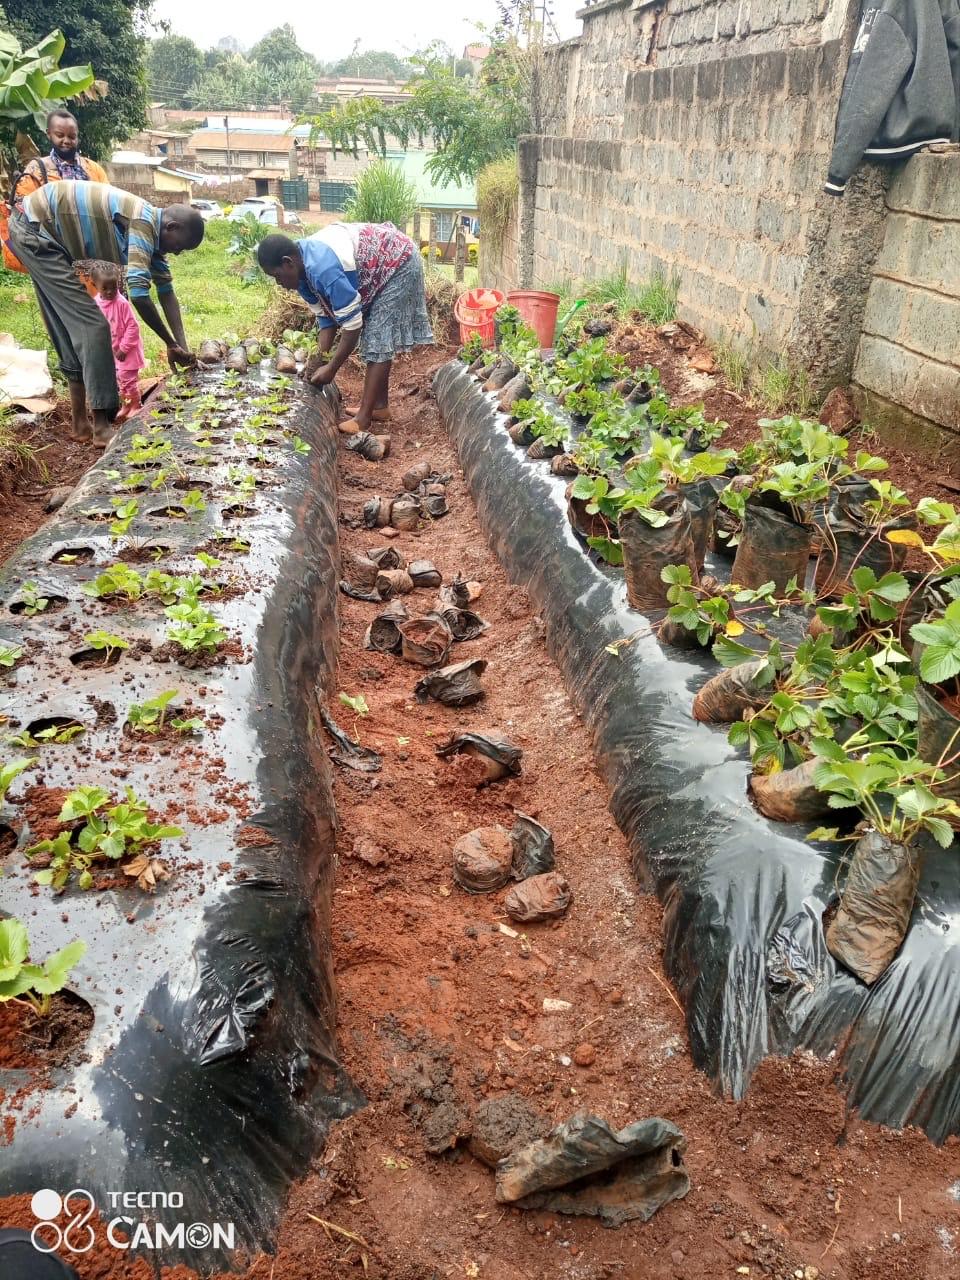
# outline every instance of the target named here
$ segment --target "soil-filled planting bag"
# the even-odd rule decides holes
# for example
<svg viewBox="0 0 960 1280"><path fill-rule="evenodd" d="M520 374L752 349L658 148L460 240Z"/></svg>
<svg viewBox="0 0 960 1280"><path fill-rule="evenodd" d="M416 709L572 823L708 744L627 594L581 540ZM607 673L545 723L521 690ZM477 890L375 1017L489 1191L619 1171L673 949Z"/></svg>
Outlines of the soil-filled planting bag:
<svg viewBox="0 0 960 1280"><path fill-rule="evenodd" d="M821 762L815 758L792 768L768 775L753 774L750 783L750 789L757 808L767 817L780 822L814 821L832 812L828 804L828 794L818 789L814 782L815 771Z"/></svg>
<svg viewBox="0 0 960 1280"><path fill-rule="evenodd" d="M335 838L331 769L315 729L317 696L332 680L337 661L336 409L333 395L298 386L282 425L311 446L301 455L280 432L264 449L263 485L242 501L243 518L223 514L239 504L226 473L246 447L229 440L204 454L172 418L158 419L185 474L204 483L205 511L177 518L149 513L174 504L172 498L146 493L127 536L112 543L107 523L87 513L110 511L111 470L125 472L132 434L146 430L143 418L125 425L55 518L23 543L0 576L0 644L24 646L24 657L0 679L20 729L47 717L73 717L86 731L68 744L35 751L39 765L21 775L7 797L7 812L20 828L19 848L2 860L1 910L26 922L33 952L40 957L78 937L89 945L68 985L93 1008L94 1021L79 1064L53 1071L51 1088L30 1093L19 1110L0 1102L0 1122L12 1120L0 1157L0 1195L79 1187L89 1190L107 1219L115 1216L107 1192L183 1193L183 1210L131 1211L135 1220L234 1225L237 1248L269 1248L290 1182L304 1173L330 1120L358 1102L337 1061L329 928ZM82 891L73 881L62 896L36 884L23 852L35 840L29 794L82 785L103 786L117 803L127 785L157 814L186 833L158 850L173 875L149 894L118 873L120 886ZM81 589L127 554L138 572L201 573L226 589L200 598L228 634L226 649L195 669L183 664L165 636L169 622L159 601L107 606ZM175 688L175 706L204 721L199 734L142 739L124 728L130 706ZM232 1263L227 1247L189 1245L150 1252L151 1259L218 1271ZM115 664L74 665L71 661L97 627L128 641ZM67 601L56 613L12 616L9 607L24 579ZM267 389L252 379L223 394L224 410L237 425L260 410L249 402ZM9 1100L29 1077L24 1071L0 1070L0 1088ZM223 368L195 377L204 392L220 389ZM220 567L205 569L195 557L199 547L219 556ZM79 547L93 553L64 564L53 557Z"/></svg>
<svg viewBox="0 0 960 1280"><path fill-rule="evenodd" d="M822 920L845 854L834 845L808 843L809 825L774 823L759 814L747 797L750 762L727 744L725 727L696 723L690 711L695 693L719 668L707 652L666 649L627 605L623 572L592 562L568 524L563 479L527 459L506 435L505 420L462 369L449 364L439 372L434 389L479 511L482 528L514 581L526 590L546 623L547 640L578 708L593 731L598 760L611 791L611 811L630 841L636 875L664 904L664 964L684 1004L693 1059L724 1091L741 1096L761 1058L807 1048L823 1056L835 1051L851 1100L868 1120L897 1127L916 1123L939 1141L960 1130L960 1097L955 1084L960 1045L960 889L956 872L957 850L927 845L919 892L923 903L882 980L870 988L833 960L826 947ZM605 647L629 634L635 638L614 657Z"/></svg>
<svg viewBox="0 0 960 1280"><path fill-rule="evenodd" d="M702 571L707 551L712 544L714 533L714 522L719 500L719 496L716 488L709 477L704 477L699 481L681 486L680 490L686 502L689 518L695 558L698 569Z"/></svg>
<svg viewBox="0 0 960 1280"><path fill-rule="evenodd" d="M857 842L841 892L840 901L826 928L827 946L832 956L868 984L874 984L887 969L902 942L910 920L920 875L921 855L917 849L899 844L872 830Z"/></svg>
<svg viewBox="0 0 960 1280"><path fill-rule="evenodd" d="M801 588L805 580L814 530L812 525L795 521L787 508L780 505L772 497L767 500L747 499L741 536L730 577L732 581L745 588L757 588L773 580L778 595L783 595L790 578L795 578Z"/></svg>
<svg viewBox="0 0 960 1280"><path fill-rule="evenodd" d="M649 612L668 607L667 593L668 585L661 579L661 572L667 565L688 564L695 583L699 578L688 505L680 494L667 492L653 504L657 509L668 513L669 518L664 524L654 527L635 510L626 511L617 522L623 558L628 602L640 612Z"/></svg>
<svg viewBox="0 0 960 1280"><path fill-rule="evenodd" d="M960 718L934 698L929 688L918 680L916 690L919 710L918 725L918 756L927 763L938 764L942 761L946 781L937 786L938 793L960 802L960 759L952 759L960 756Z"/></svg>
<svg viewBox="0 0 960 1280"><path fill-rule="evenodd" d="M821 548L815 571L815 588L820 595L841 595L847 588L850 574L858 567L869 567L880 577L893 570L901 570L906 558L907 546L886 541L886 533L916 528L917 519L913 511L877 527L869 524L869 510L863 506L864 502L876 497L876 493L867 481L857 480L842 485L835 491L819 528Z"/></svg>

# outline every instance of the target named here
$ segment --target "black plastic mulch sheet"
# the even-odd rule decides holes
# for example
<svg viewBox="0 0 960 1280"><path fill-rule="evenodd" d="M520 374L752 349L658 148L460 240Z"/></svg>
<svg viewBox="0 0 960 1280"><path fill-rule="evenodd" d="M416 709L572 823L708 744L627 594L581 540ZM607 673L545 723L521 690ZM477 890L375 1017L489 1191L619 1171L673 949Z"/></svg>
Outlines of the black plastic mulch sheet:
<svg viewBox="0 0 960 1280"><path fill-rule="evenodd" d="M691 717L693 695L718 667L708 654L661 647L641 615L627 607L622 572L594 563L568 522L563 492L568 481L550 475L548 463L530 461L506 434L505 419L458 361L439 370L434 387L487 536L514 581L526 588L546 621L548 641L575 701L592 727L601 768L612 791L612 814L629 839L636 876L664 903L665 966L682 997L694 1060L724 1091L739 1097L762 1058L806 1047L824 1058L834 1052L852 1104L869 1120L896 1127L917 1124L938 1142L960 1131L960 869L957 844L945 852L930 844L909 933L899 954L875 987L868 988L837 965L826 949L821 917L832 898L842 852L805 842L806 827L770 823L747 799L748 761L728 746L725 728L698 724ZM640 630L645 632L616 657L604 647Z"/></svg>
<svg viewBox="0 0 960 1280"><path fill-rule="evenodd" d="M165 1223L234 1224L237 1246L268 1246L290 1181L304 1173L328 1122L358 1102L337 1061L329 935L335 820L330 765L318 736L317 695L336 668L339 559L335 484L336 416L332 400L299 384L282 435L273 429L260 452L231 438L257 412L249 401L267 388L250 380L224 398L212 449L201 450L188 430L166 424L179 463L164 459L168 488L136 494L141 509L121 547L161 547L162 557L132 567L213 576L231 587L223 599L203 598L244 652L203 670L154 659L168 625L159 602L108 607L83 595L80 588L118 558L105 524L85 512L110 510L108 470L125 471L131 436L154 422L148 415L127 425L58 515L24 543L0 576L0 643L23 645L24 659L0 680L0 708L22 728L43 717L75 717L87 731L68 745L43 747L37 765L12 786L5 818L20 822L25 788L41 780L48 786L104 785L119 800L126 784L161 813L170 802L189 808L170 819L186 831L186 841L165 841L160 854L172 862L174 877L151 896L133 886L99 891L37 889L21 854L33 838L26 827L0 878L0 909L26 922L34 955L41 956L79 936L90 948L69 981L96 1016L81 1065L54 1073L54 1089L30 1096L14 1117L13 1141L0 1150L0 1194L84 1187L109 1220L111 1192L182 1193L184 1208L132 1213ZM180 744L139 754L122 730L129 705L175 687L208 722L194 743L204 756L187 764ZM71 658L98 627L132 642L115 666L74 667ZM149 1254L156 1263L181 1259L205 1271L229 1264L228 1250L186 1247ZM25 579L67 604L29 617L9 612ZM196 483L203 488L206 511L176 519L163 513ZM259 476L254 494L240 497L230 483L229 467ZM219 528L251 544L247 555L211 541ZM23 1072L0 1071L8 1101L23 1082ZM224 563L205 570L192 552L203 544ZM53 563L53 556L88 552L93 562ZM216 389L223 374L199 374L201 389ZM294 432L311 451L293 449ZM2 757L28 754L8 746Z"/></svg>

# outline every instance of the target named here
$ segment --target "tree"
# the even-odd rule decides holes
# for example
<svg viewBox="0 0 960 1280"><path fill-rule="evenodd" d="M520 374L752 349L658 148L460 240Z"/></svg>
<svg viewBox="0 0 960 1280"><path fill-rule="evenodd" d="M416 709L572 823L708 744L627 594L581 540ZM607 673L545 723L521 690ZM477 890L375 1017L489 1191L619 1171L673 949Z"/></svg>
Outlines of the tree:
<svg viewBox="0 0 960 1280"><path fill-rule="evenodd" d="M433 57L421 61L419 73L406 85L411 97L391 107L371 97L355 99L310 118L312 142L323 135L337 148L355 153L361 141L369 151L385 155L388 139L394 137L405 147L411 138L431 138L437 151L427 164L432 176L444 184L474 179L482 167L513 152L518 138L532 127L531 82L528 65L528 52L507 38L494 59L489 58L476 79L457 76L447 63Z"/></svg>
<svg viewBox="0 0 960 1280"><path fill-rule="evenodd" d="M354 47L349 56L333 64L330 70L332 76L405 80L412 74L413 68L411 64L402 60L395 52L383 50L360 50L360 42L356 41Z"/></svg>
<svg viewBox="0 0 960 1280"><path fill-rule="evenodd" d="M80 125L81 143L84 153L101 160L108 159L116 142L125 140L145 125L147 96L145 66L146 40L142 32L153 0L72 0L68 5L59 0L4 0L4 7L13 32L26 47L34 44L58 27L66 38L64 59L71 64L91 64L97 80L105 81L109 90L103 99L78 105L75 110ZM38 143L42 141L42 132L35 127L32 132Z"/></svg>
<svg viewBox="0 0 960 1280"><path fill-rule="evenodd" d="M269 71L273 71L294 64L307 62L313 65L315 61L312 56L300 48L295 33L288 23L270 30L250 51L248 60Z"/></svg>
<svg viewBox="0 0 960 1280"><path fill-rule="evenodd" d="M185 36L166 35L150 43L148 54L148 74L151 94L170 105L183 106L190 90L202 75L205 65L204 55L195 43Z"/></svg>

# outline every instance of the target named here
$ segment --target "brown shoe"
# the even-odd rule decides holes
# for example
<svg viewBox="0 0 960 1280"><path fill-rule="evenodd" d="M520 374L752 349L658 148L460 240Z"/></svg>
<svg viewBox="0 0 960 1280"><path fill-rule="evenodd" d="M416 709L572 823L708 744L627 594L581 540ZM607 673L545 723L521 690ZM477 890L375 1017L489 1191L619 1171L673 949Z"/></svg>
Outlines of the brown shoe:
<svg viewBox="0 0 960 1280"><path fill-rule="evenodd" d="M343 434L355 434L364 429L352 417L338 424L338 431Z"/></svg>

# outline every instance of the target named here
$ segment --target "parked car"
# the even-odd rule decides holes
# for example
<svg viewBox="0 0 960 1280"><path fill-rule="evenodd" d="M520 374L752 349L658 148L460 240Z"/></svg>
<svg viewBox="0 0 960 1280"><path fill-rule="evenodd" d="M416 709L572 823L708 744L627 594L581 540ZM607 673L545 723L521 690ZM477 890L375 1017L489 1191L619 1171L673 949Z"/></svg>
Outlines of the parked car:
<svg viewBox="0 0 960 1280"><path fill-rule="evenodd" d="M191 208L199 212L204 222L217 219L221 219L225 216L223 210L220 205L211 200L199 199L191 202Z"/></svg>
<svg viewBox="0 0 960 1280"><path fill-rule="evenodd" d="M283 217L283 225L302 228L303 224L297 212L285 210Z"/></svg>
<svg viewBox="0 0 960 1280"><path fill-rule="evenodd" d="M229 216L230 221L238 222L243 220L248 214L253 216L257 222L267 225L278 227L285 224L285 212L283 207L277 199L270 197L249 197L235 206Z"/></svg>

